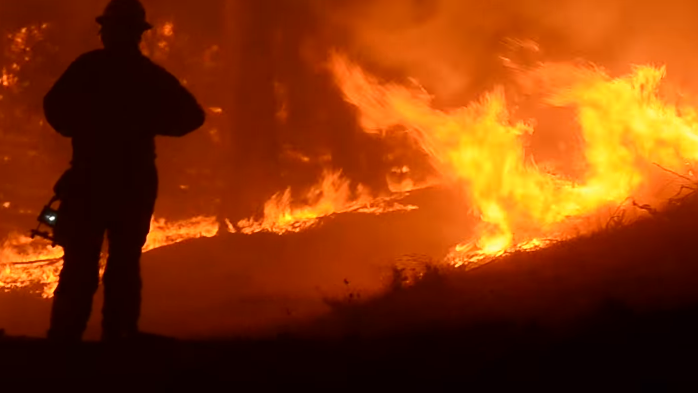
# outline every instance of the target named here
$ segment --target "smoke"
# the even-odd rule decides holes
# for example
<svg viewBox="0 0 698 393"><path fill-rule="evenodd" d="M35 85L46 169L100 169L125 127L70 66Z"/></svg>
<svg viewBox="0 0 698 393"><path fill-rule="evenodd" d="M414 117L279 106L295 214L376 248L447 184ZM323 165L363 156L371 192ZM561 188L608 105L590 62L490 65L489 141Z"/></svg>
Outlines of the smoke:
<svg viewBox="0 0 698 393"><path fill-rule="evenodd" d="M543 61L586 61L604 67L615 76L628 73L635 64L667 65L668 81L686 91L698 91L698 80L694 71L698 66L698 58L693 47L698 38L698 30L692 17L698 10L698 4L685 0L652 1L648 0L498 0L485 2L470 0L420 0L332 1L311 0L332 41L370 73L391 81L408 82L408 78L414 78L434 96L434 106L443 108L464 106L496 87L505 86L515 118L535 121L535 134L526 137L527 151L538 164L558 173L576 177L585 170L581 134L576 124L574 111L563 108L551 108L540 104L540 96L518 95L520 78L504 60L520 65L532 66Z"/></svg>
<svg viewBox="0 0 698 393"><path fill-rule="evenodd" d="M416 78L443 102L449 104L462 103L495 84L502 83L507 74L499 57L508 54L507 39L530 39L540 44L542 60L569 60L581 58L598 63L617 72L626 71L631 63L669 63L670 74L689 76L696 63L691 46L698 35L693 19L697 6L693 1L671 0L662 2L621 0L504 0L483 2L471 0L378 0L374 1L337 1L316 6L331 31L343 31L347 37L348 50L353 57L366 64L372 64Z"/></svg>

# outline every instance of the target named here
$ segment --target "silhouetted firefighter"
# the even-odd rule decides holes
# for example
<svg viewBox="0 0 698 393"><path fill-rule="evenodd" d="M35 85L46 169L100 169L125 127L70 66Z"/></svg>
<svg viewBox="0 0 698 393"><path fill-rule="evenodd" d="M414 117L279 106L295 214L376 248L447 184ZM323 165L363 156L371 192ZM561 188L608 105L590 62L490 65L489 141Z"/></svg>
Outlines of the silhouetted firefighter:
<svg viewBox="0 0 698 393"><path fill-rule="evenodd" d="M155 163L155 135L183 136L201 127L205 119L205 114L193 96L166 70L153 63L140 52L140 43L144 32L153 27L146 21L146 11L138 0L113 0L97 20L104 48L82 55L65 72L44 99L45 118L57 132L72 139L73 155L71 166L54 187L60 202L57 224L54 233L56 241L65 251L64 264L52 309L49 338L58 341L76 342L81 340L90 315L93 297L99 283L99 260L105 233L108 241L108 259L104 276L103 341L116 341L141 337L138 328L141 300L140 258L149 230L158 188L158 178Z"/></svg>

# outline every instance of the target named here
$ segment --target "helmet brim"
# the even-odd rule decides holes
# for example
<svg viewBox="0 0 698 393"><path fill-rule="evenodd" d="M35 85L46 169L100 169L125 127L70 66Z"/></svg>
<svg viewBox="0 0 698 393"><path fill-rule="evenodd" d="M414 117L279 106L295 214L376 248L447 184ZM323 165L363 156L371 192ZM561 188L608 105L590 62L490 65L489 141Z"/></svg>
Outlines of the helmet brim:
<svg viewBox="0 0 698 393"><path fill-rule="evenodd" d="M110 25L118 25L132 27L137 28L143 31L147 31L152 29L155 27L149 23L145 21L128 21L117 19L110 18L106 16L100 16L96 18L96 22L101 26Z"/></svg>

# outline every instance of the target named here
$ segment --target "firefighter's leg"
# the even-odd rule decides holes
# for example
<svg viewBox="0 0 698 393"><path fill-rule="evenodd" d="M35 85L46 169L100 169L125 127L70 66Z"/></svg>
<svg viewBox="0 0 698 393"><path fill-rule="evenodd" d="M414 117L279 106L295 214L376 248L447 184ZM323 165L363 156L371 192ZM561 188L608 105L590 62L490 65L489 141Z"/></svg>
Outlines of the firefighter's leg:
<svg viewBox="0 0 698 393"><path fill-rule="evenodd" d="M140 271L140 261L142 250L149 232L152 213L152 207L144 209L134 208L131 212L124 214L120 220L111 224L108 229L109 255L104 280L103 336L105 340L121 338L138 333L138 320L140 316L142 285Z"/></svg>
<svg viewBox="0 0 698 393"><path fill-rule="evenodd" d="M50 329L48 335L49 339L60 341L80 341L85 330L90 316L94 294L99 284L99 263L104 234L103 230L85 228L85 230L75 233L71 240L64 245L64 263L54 297L51 314Z"/></svg>

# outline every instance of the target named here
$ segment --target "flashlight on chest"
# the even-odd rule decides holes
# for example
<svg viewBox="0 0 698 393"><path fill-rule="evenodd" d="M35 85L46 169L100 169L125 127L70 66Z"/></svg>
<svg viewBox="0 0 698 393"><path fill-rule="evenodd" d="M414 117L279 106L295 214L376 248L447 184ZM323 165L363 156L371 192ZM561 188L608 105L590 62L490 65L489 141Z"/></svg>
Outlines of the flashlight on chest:
<svg viewBox="0 0 698 393"><path fill-rule="evenodd" d="M58 210L52 206L57 202L59 198L55 197L43 208L37 220L39 224L36 229L31 231L31 238L41 237L52 242L53 247L57 246L53 232L58 221ZM49 229L42 230L43 225Z"/></svg>

